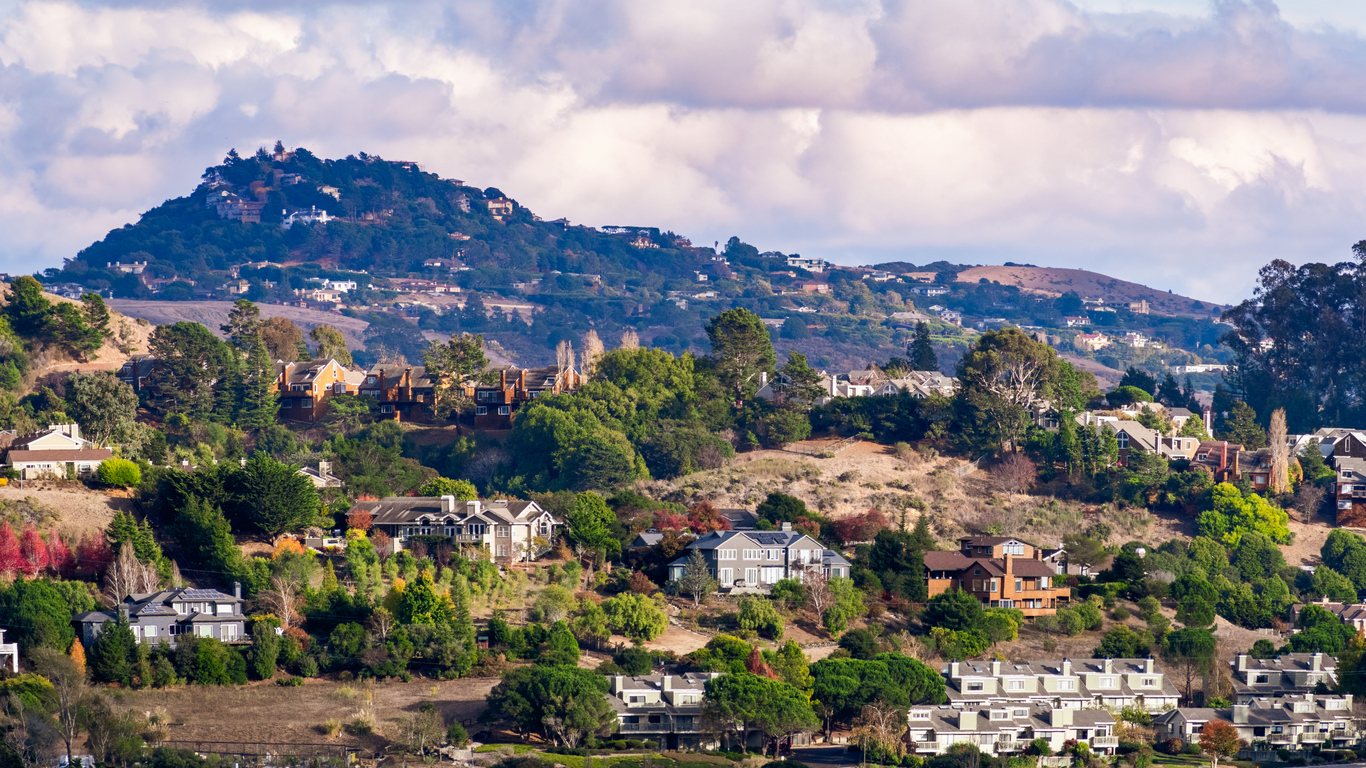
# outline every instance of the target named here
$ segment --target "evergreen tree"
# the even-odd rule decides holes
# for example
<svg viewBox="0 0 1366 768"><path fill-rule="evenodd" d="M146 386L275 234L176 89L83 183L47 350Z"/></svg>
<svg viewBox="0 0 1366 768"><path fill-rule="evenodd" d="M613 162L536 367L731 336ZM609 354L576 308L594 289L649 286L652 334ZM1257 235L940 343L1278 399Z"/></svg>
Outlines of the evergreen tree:
<svg viewBox="0 0 1366 768"><path fill-rule="evenodd" d="M252 343L241 374L241 399L238 411L238 424L244 429L262 429L275 423L279 407L276 391L276 371L261 337L258 333Z"/></svg>
<svg viewBox="0 0 1366 768"><path fill-rule="evenodd" d="M274 676L280 648L280 639L271 623L266 621L255 621L251 629L252 645L249 653L252 672L258 679L267 680Z"/></svg>
<svg viewBox="0 0 1366 768"><path fill-rule="evenodd" d="M768 331L759 317L747 309L737 308L720 313L707 324L706 330L712 349L710 360L715 377L736 401L752 400L759 387L760 373L773 375L776 358Z"/></svg>
<svg viewBox="0 0 1366 768"><path fill-rule="evenodd" d="M452 582L448 594L451 602L450 625L456 639L465 649L464 669L472 666L476 653L476 635L470 612L471 599L468 581L464 576L457 575Z"/></svg>
<svg viewBox="0 0 1366 768"><path fill-rule="evenodd" d="M1226 423L1226 433L1225 438L1230 442L1243 445L1246 450L1259 450L1267 445L1266 433L1257 422L1257 414L1248 404L1242 401L1237 401L1233 405Z"/></svg>
<svg viewBox="0 0 1366 768"><path fill-rule="evenodd" d="M231 345L242 354L246 354L259 339L260 310L254 303L246 299L238 299L229 314L228 323L220 327Z"/></svg>
<svg viewBox="0 0 1366 768"><path fill-rule="evenodd" d="M937 356L931 344L929 324L922 321L917 323L915 331L915 337L908 352L911 364L914 370L921 371L939 371Z"/></svg>
<svg viewBox="0 0 1366 768"><path fill-rule="evenodd" d="M83 314L85 322L93 332L97 333L102 340L111 336L109 325L111 316L107 306L100 295L96 293L89 293L82 296Z"/></svg>
<svg viewBox="0 0 1366 768"><path fill-rule="evenodd" d="M103 682L117 682L126 686L130 683L137 647L137 643L126 616L120 611L116 621L104 623L89 653L90 668L96 680Z"/></svg>

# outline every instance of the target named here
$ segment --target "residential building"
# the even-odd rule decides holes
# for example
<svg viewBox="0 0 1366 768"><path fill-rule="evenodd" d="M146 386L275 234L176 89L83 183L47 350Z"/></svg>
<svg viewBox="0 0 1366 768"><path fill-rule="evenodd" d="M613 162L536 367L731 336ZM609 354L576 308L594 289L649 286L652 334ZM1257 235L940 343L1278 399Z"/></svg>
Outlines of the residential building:
<svg viewBox="0 0 1366 768"><path fill-rule="evenodd" d="M797 255L793 255L786 258L787 266L800 269L814 273L820 273L828 270L829 264L826 260L817 258L804 258Z"/></svg>
<svg viewBox="0 0 1366 768"><path fill-rule="evenodd" d="M637 677L615 676L610 678L609 701L618 717L618 732L628 738L647 739L658 742L660 750L686 750L709 749L719 747L715 734L707 734L703 727L702 706L705 682L717 673L689 673L680 675L657 674Z"/></svg>
<svg viewBox="0 0 1366 768"><path fill-rule="evenodd" d="M145 392L152 372L158 363L157 358L147 355L133 356L122 365L118 373L119 378L133 388L134 392L140 395Z"/></svg>
<svg viewBox="0 0 1366 768"><path fill-rule="evenodd" d="M699 538L688 545L689 553L668 565L670 581L680 579L693 550L701 552L706 560L711 574L718 582L720 590L729 592L737 589L767 592L778 581L787 578L805 579L813 571L827 577L849 577L851 564L837 552L829 550L809 536L791 530L791 523L783 523L781 531L719 531Z"/></svg>
<svg viewBox="0 0 1366 768"><path fill-rule="evenodd" d="M660 246L652 240L647 232L637 235L630 243L633 247L643 249L653 248L657 249Z"/></svg>
<svg viewBox="0 0 1366 768"><path fill-rule="evenodd" d="M46 429L20 436L11 442L6 452L6 466L18 472L23 479L55 478L75 477L83 479L93 477L101 463L114 455L111 449L99 447L81 437L78 423L77 424L49 425Z"/></svg>
<svg viewBox="0 0 1366 768"><path fill-rule="evenodd" d="M405 421L425 422L433 418L435 396L434 385L423 366L388 364L371 367L361 385L358 393L376 398L379 402L382 417Z"/></svg>
<svg viewBox="0 0 1366 768"><path fill-rule="evenodd" d="M914 706L909 711L907 740L912 751L921 757L944 754L956 744L973 744L982 752L993 756L1022 755L1037 738L1046 740L1054 752L1060 751L1067 742L1086 743L1093 752L1110 755L1118 748L1118 739L1114 735L1115 717L1103 709L1082 710L1010 703L989 708L940 706Z"/></svg>
<svg viewBox="0 0 1366 768"><path fill-rule="evenodd" d="M938 273L932 272L923 271L919 272L907 272L902 274L904 278L924 283L932 283L936 281L938 277Z"/></svg>
<svg viewBox="0 0 1366 768"><path fill-rule="evenodd" d="M511 216L515 210L515 202L504 198L498 198L486 201L487 207L494 218L500 220L506 216Z"/></svg>
<svg viewBox="0 0 1366 768"><path fill-rule="evenodd" d="M1054 584L1055 568L1042 562L1042 551L1036 546L1011 537L965 537L960 540L960 550L955 552L926 552L924 558L930 597L952 590L968 591L980 600L984 606L1021 609L1025 616L1053 615L1059 603L1070 601L1070 588Z"/></svg>
<svg viewBox="0 0 1366 768"><path fill-rule="evenodd" d="M941 296L949 293L949 288L942 286L920 286L912 288L912 292L930 297Z"/></svg>
<svg viewBox="0 0 1366 768"><path fill-rule="evenodd" d="M1140 332L1130 331L1123 334L1120 340L1127 344L1136 348L1142 348L1149 345L1150 339Z"/></svg>
<svg viewBox="0 0 1366 768"><path fill-rule="evenodd" d="M905 374L902 378L886 380L874 390L873 395L892 396L904 391L916 399L922 399L934 394L949 398L955 394L958 382L955 377L947 376L935 371L912 371Z"/></svg>
<svg viewBox="0 0 1366 768"><path fill-rule="evenodd" d="M1063 709L1103 709L1118 710L1129 706L1155 713L1177 704L1180 693L1153 658L1132 658L1018 662L1000 661L953 662L942 668L950 706L962 708L1017 706L1041 706Z"/></svg>
<svg viewBox="0 0 1366 768"><path fill-rule="evenodd" d="M18 674L19 648L18 643L3 643L3 635L6 630L0 629L0 668L7 666L10 668L11 674ZM8 664L3 660L8 658Z"/></svg>
<svg viewBox="0 0 1366 768"><path fill-rule="evenodd" d="M1334 456L1332 462L1336 469L1335 488L1335 503L1338 525L1360 526L1366 519L1366 459Z"/></svg>
<svg viewBox="0 0 1366 768"><path fill-rule="evenodd" d="M959 312L947 309L942 309L937 313L942 321L948 323L961 326L962 324L962 314Z"/></svg>
<svg viewBox="0 0 1366 768"><path fill-rule="evenodd" d="M295 473L310 480L316 488L338 488L344 485L342 479L331 474L332 463L328 461L319 461L317 468L309 467L302 467Z"/></svg>
<svg viewBox="0 0 1366 768"><path fill-rule="evenodd" d="M828 294L831 290L828 283L816 281L798 281L792 285L798 292L808 294Z"/></svg>
<svg viewBox="0 0 1366 768"><path fill-rule="evenodd" d="M1242 445L1230 443L1226 441L1201 441L1197 449L1195 457L1191 461L1192 468L1203 468L1212 474L1216 482L1226 482L1236 478L1237 468L1237 455L1245 449Z"/></svg>
<svg viewBox="0 0 1366 768"><path fill-rule="evenodd" d="M1105 348L1111 344L1110 338L1101 333L1085 333L1076 335L1073 339L1073 345L1077 348L1092 351L1096 351Z"/></svg>
<svg viewBox="0 0 1366 768"><path fill-rule="evenodd" d="M1366 603L1348 604L1337 602L1330 602L1326 596L1319 601L1307 604L1295 604L1292 608L1292 622L1297 624L1301 611L1309 605L1320 607L1336 615L1345 623L1350 624L1358 632L1366 631Z"/></svg>
<svg viewBox="0 0 1366 768"><path fill-rule="evenodd" d="M478 429L495 430L510 429L516 410L523 404L536 398L576 390L582 383L582 375L572 367L549 366L533 369L525 369L510 365L500 365L489 368L490 372L497 375L497 381L491 385L477 384L466 387L466 395L474 401L474 426Z"/></svg>
<svg viewBox="0 0 1366 768"><path fill-rule="evenodd" d="M334 395L353 392L348 386L346 379L347 370L335 359L307 362L276 363L276 383L279 408L278 415L281 420L315 422L327 413L327 400Z"/></svg>
<svg viewBox="0 0 1366 768"><path fill-rule="evenodd" d="M245 629L244 602L241 596L240 583L234 583L234 595L228 595L215 589L175 588L154 593L129 595L116 608L79 614L72 618L84 645L90 648L104 624L116 620L121 612L126 617L139 643L165 643L174 647L180 634L214 638L227 643L245 643L251 640Z"/></svg>
<svg viewBox="0 0 1366 768"><path fill-rule="evenodd" d="M1237 655L1230 663L1232 669L1234 700L1235 705L1247 703L1256 698L1278 695L1313 693L1321 683L1333 689L1337 684L1337 659L1322 653L1293 653L1270 659L1256 659L1245 653Z"/></svg>
<svg viewBox="0 0 1366 768"><path fill-rule="evenodd" d="M390 497L374 501L358 501L352 507L352 511L361 510L371 513L373 528L384 531L400 546L414 536L443 537L452 544L480 547L501 562L530 561L547 551L555 536L555 529L565 524L532 501L457 501L454 496L436 497Z"/></svg>
<svg viewBox="0 0 1366 768"><path fill-rule="evenodd" d="M289 229L296 224L326 223L335 220L337 217L330 216L326 210L319 210L314 206L308 211L300 210L288 213L284 218L281 225L285 229Z"/></svg>
<svg viewBox="0 0 1366 768"><path fill-rule="evenodd" d="M1189 364L1187 365L1178 365L1172 367L1173 373L1177 375L1222 372L1229 370L1230 366L1225 364Z"/></svg>
<svg viewBox="0 0 1366 768"><path fill-rule="evenodd" d="M1084 316L1068 316L1063 318L1066 327L1088 326L1092 323L1089 318Z"/></svg>
<svg viewBox="0 0 1366 768"><path fill-rule="evenodd" d="M127 264L120 262L107 262L107 268L116 271L126 274L141 275L147 266L147 261L135 262Z"/></svg>
<svg viewBox="0 0 1366 768"><path fill-rule="evenodd" d="M1171 710L1155 718L1153 725L1160 739L1177 738L1188 744L1198 743L1200 734L1209 722L1219 720L1232 724L1241 740L1259 751L1290 750L1342 749L1355 746L1361 738L1352 709L1353 695L1318 695L1307 693L1256 698L1225 708L1182 708Z"/></svg>

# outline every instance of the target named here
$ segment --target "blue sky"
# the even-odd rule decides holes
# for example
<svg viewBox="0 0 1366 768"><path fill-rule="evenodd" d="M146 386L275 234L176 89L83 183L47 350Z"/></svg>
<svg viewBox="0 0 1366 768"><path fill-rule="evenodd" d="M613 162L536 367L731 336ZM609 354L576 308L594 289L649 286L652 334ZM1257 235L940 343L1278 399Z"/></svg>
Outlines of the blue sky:
<svg viewBox="0 0 1366 768"><path fill-rule="evenodd" d="M246 152L279 139L329 157L366 151L507 192L543 215L588 224L658 225L706 243L736 235L761 247L855 263L948 259L972 263L1016 261L1094 270L1215 301L1238 301L1269 259L1344 261L1366 227L1366 4L1345 2L1058 0L571 0L468 0L369 2L346 0L249 0L229 5L155 0L8 0L0 12L0 271L23 272L53 265L167 197L183 194L232 146Z"/></svg>

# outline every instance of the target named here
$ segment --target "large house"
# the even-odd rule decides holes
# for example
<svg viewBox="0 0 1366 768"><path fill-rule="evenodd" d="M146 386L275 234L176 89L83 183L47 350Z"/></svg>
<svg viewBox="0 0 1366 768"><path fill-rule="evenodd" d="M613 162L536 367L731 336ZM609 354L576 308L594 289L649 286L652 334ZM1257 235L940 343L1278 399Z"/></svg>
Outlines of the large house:
<svg viewBox="0 0 1366 768"><path fill-rule="evenodd" d="M190 634L200 637L210 637L229 643L251 641L245 630L244 604L240 584L234 584L234 595L228 595L214 589L176 588L155 593L129 595L114 609L82 613L73 617L83 644L90 648L104 624L116 620L121 612L126 616L136 638L142 643L165 643L174 646L179 635Z"/></svg>
<svg viewBox="0 0 1366 768"><path fill-rule="evenodd" d="M81 438L78 424L51 425L46 429L18 437L10 444L6 456L6 466L18 472L23 479L34 479L52 477L63 478L73 475L79 478L93 477L102 462L112 457L111 449L96 447L92 442Z"/></svg>
<svg viewBox="0 0 1366 768"><path fill-rule="evenodd" d="M1106 659L1015 662L1003 661L953 662L942 668L950 706L994 709L1005 706L1041 706L1056 709L1081 709L1100 708L1119 710L1128 707L1157 712L1176 705L1179 697L1177 689L1152 658L1140 659Z"/></svg>
<svg viewBox="0 0 1366 768"><path fill-rule="evenodd" d="M1320 601L1307 604L1294 604L1291 609L1291 619L1293 624L1298 625L1300 613L1310 605L1319 607L1330 612L1339 617L1342 622L1352 625L1353 629L1358 633L1366 631L1366 603L1352 603L1331 602L1325 595Z"/></svg>
<svg viewBox="0 0 1366 768"><path fill-rule="evenodd" d="M1082 710L1015 703L981 707L917 706L909 710L907 739L916 756L930 756L943 754L956 744L974 744L983 752L993 756L1023 754L1037 738L1046 740L1054 752L1060 751L1067 742L1086 743L1094 753L1112 754L1118 746L1118 738L1114 735L1115 717L1103 708Z"/></svg>
<svg viewBox="0 0 1366 768"><path fill-rule="evenodd" d="M1241 739L1254 749L1260 747L1262 751L1281 750L1345 749L1358 744L1360 736L1352 709L1353 695L1318 695L1308 693L1302 694L1256 698L1224 708L1178 708L1154 718L1154 726L1159 737L1164 739L1177 738L1186 743L1198 743L1200 734L1209 721L1220 720L1231 723Z"/></svg>
<svg viewBox="0 0 1366 768"><path fill-rule="evenodd" d="M582 384L582 375L572 367L549 366L535 369L523 369L508 365L490 367L490 375L496 374L497 380L490 384L477 384L466 388L466 393L474 402L474 426L478 429L498 430L511 428L514 413L520 405L536 398L574 390Z"/></svg>
<svg viewBox="0 0 1366 768"><path fill-rule="evenodd" d="M358 501L351 510L363 510L372 514L372 528L384 531L400 545L415 536L443 537L455 545L474 545L484 548L501 562L533 560L547 550L554 539L556 528L565 525L532 501L457 501L454 496L435 497L391 497L375 501Z"/></svg>
<svg viewBox="0 0 1366 768"><path fill-rule="evenodd" d="M384 364L372 367L367 373L358 390L360 394L376 398L380 404L380 410L383 417L403 421L426 422L434 416L435 387L423 366Z"/></svg>
<svg viewBox="0 0 1366 768"><path fill-rule="evenodd" d="M658 674L637 677L613 676L610 680L610 703L617 715L619 733L628 737L657 741L660 750L683 750L712 749L719 747L718 734L704 728L702 709L705 683L718 673L690 673L678 675Z"/></svg>
<svg viewBox="0 0 1366 768"><path fill-rule="evenodd" d="M725 531L713 532L690 543L687 550L702 552L712 577L716 579L721 590L746 589L768 590L780 580L788 578L805 579L810 572L817 572L828 578L850 576L850 563L837 552L828 549L809 536L791 530L791 523L784 523L781 531ZM691 554L669 563L669 580L681 579Z"/></svg>
<svg viewBox="0 0 1366 768"><path fill-rule="evenodd" d="M348 371L335 359L307 362L278 362L275 367L279 418L283 420L313 422L325 415L327 410L327 401L332 395L350 393L347 380Z"/></svg>
<svg viewBox="0 0 1366 768"><path fill-rule="evenodd" d="M1011 537L963 537L958 552L927 552L924 556L930 597L952 590L968 591L989 607L1019 608L1026 616L1050 615L1055 613L1059 602L1071 599L1069 587L1055 585L1056 566L1042 561L1043 552L1036 546Z"/></svg>
<svg viewBox="0 0 1366 768"><path fill-rule="evenodd" d="M1245 704L1259 698L1278 695L1313 694L1320 684L1335 688L1337 681L1337 659L1322 653L1293 653L1270 659L1258 659L1244 653L1238 655L1231 663L1235 704Z"/></svg>

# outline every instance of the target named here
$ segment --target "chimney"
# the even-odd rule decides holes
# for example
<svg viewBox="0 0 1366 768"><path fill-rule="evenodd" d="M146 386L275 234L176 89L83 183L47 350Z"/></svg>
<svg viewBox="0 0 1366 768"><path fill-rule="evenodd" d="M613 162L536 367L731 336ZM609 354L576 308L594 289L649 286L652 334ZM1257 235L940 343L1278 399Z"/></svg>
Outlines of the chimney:
<svg viewBox="0 0 1366 768"><path fill-rule="evenodd" d="M235 598L241 600L241 586L240 581L235 581L233 585L234 593Z"/></svg>
<svg viewBox="0 0 1366 768"><path fill-rule="evenodd" d="M611 691L615 696L621 693L624 687L624 677L620 675L617 675L612 677L612 686Z"/></svg>
<svg viewBox="0 0 1366 768"><path fill-rule="evenodd" d="M1054 726L1069 726L1073 724L1073 710L1059 707L1051 710L1050 715L1050 724Z"/></svg>
<svg viewBox="0 0 1366 768"><path fill-rule="evenodd" d="M1151 674L1155 672L1155 664L1154 660L1150 655L1145 661L1145 673Z"/></svg>
<svg viewBox="0 0 1366 768"><path fill-rule="evenodd" d="M994 676L999 676L1001 673L1001 661L999 659L991 661L991 674Z"/></svg>
<svg viewBox="0 0 1366 768"><path fill-rule="evenodd" d="M1249 655L1245 653L1241 653L1237 655L1237 671L1242 672L1246 672L1248 668L1248 661Z"/></svg>
<svg viewBox="0 0 1366 768"><path fill-rule="evenodd" d="M455 510L455 505L456 501L454 495L443 495L441 498L441 508L443 514L453 514Z"/></svg>
<svg viewBox="0 0 1366 768"><path fill-rule="evenodd" d="M1250 705L1246 704L1235 704L1232 708L1233 724L1247 724L1250 710Z"/></svg>
<svg viewBox="0 0 1366 768"><path fill-rule="evenodd" d="M960 677L960 662L955 661L950 663L949 676L951 679Z"/></svg>
<svg viewBox="0 0 1366 768"><path fill-rule="evenodd" d="M759 389L761 389L767 385L767 372L759 372Z"/></svg>
<svg viewBox="0 0 1366 768"><path fill-rule="evenodd" d="M1103 662L1103 672L1107 674L1112 673L1113 668L1112 659L1106 658Z"/></svg>
<svg viewBox="0 0 1366 768"><path fill-rule="evenodd" d="M1206 434L1212 436L1212 409L1209 405L1203 407L1202 411L1202 415L1205 427Z"/></svg>
<svg viewBox="0 0 1366 768"><path fill-rule="evenodd" d="M781 531L792 531L792 526L791 522L783 522L781 525Z"/></svg>
<svg viewBox="0 0 1366 768"><path fill-rule="evenodd" d="M1323 652L1315 652L1312 656L1312 671L1321 671L1322 667Z"/></svg>
<svg viewBox="0 0 1366 768"><path fill-rule="evenodd" d="M967 731L977 730L977 725L978 713L975 711L961 711L959 715L959 729Z"/></svg>
<svg viewBox="0 0 1366 768"><path fill-rule="evenodd" d="M319 461L318 467L319 469L319 475L324 478L331 477L331 471L332 463L329 461Z"/></svg>
<svg viewBox="0 0 1366 768"><path fill-rule="evenodd" d="M672 675L665 674L662 679L661 690L665 692L673 691L672 679Z"/></svg>
<svg viewBox="0 0 1366 768"><path fill-rule="evenodd" d="M1068 659L1064 659L1062 663L1061 671L1061 675L1066 676L1070 676L1072 673L1072 662Z"/></svg>
<svg viewBox="0 0 1366 768"><path fill-rule="evenodd" d="M1009 590L1013 591L1013 572L1012 561L1013 555L1007 552L1004 557L1005 563L1005 570L1002 587L1002 592L1003 596Z"/></svg>

